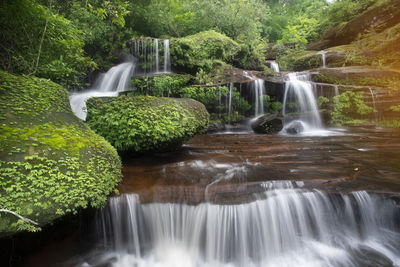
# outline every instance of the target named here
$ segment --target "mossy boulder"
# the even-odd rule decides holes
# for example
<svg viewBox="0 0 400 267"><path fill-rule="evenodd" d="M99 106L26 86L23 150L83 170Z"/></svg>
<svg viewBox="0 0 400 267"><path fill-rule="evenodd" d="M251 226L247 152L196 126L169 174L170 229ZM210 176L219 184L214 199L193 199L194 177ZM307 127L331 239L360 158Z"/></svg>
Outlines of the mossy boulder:
<svg viewBox="0 0 400 267"><path fill-rule="evenodd" d="M112 191L121 178L121 165L119 157L115 149L103 138L92 131L73 115L69 104L67 91L59 85L44 79L28 76L16 76L0 70L0 207L11 211L44 225L49 223L67 213L75 213L81 208L102 206L106 202L106 198ZM0 213L0 236L12 234L22 230L38 230L14 216L7 213Z"/></svg>
<svg viewBox="0 0 400 267"><path fill-rule="evenodd" d="M257 118L251 125L252 128L255 133L266 134L278 133L279 132L283 129L283 118L281 115L277 114L267 114Z"/></svg>
<svg viewBox="0 0 400 267"><path fill-rule="evenodd" d="M171 47L170 51L172 59L172 62L175 68L195 73L200 69L208 72L216 68L227 68L226 64L232 64L235 58L235 55L240 51L240 45L229 37L212 30L202 32L181 38L172 38L170 45Z"/></svg>
<svg viewBox="0 0 400 267"><path fill-rule="evenodd" d="M149 96L136 96L128 94L129 95L122 95L116 98L92 98L87 101L87 123L95 132L101 135L113 145L119 151L125 153L136 153L169 151L177 149L184 143L194 136L202 133L206 131L208 126L209 115L203 104L191 99L160 98Z"/></svg>

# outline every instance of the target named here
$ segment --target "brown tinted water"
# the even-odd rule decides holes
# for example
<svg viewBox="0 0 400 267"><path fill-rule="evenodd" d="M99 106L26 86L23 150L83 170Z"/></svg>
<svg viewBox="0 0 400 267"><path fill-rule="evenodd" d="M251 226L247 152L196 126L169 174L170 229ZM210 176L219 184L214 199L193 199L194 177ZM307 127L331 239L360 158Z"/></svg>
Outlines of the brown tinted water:
<svg viewBox="0 0 400 267"><path fill-rule="evenodd" d="M259 198L272 181L294 181L296 186L308 189L316 189L330 193L345 193L363 190L371 192L400 193L400 131L391 129L359 128L351 128L330 136L301 137L277 135L261 135L250 133L232 134L217 134L198 136L188 142L178 152L133 157L124 160L123 174L124 178L119 187L120 193L133 193L138 195L142 203L155 202L171 202L195 204L206 201L217 203L244 203ZM62 239L57 239L53 242L48 242L33 255L24 260L25 255L14 254L13 257L20 257L12 266L75 266L73 258L83 252L82 238L78 235L83 232L77 230L74 234Z"/></svg>
<svg viewBox="0 0 400 267"><path fill-rule="evenodd" d="M332 136L318 137L302 137L275 135L262 135L250 133L240 134L218 134L198 136L192 139L178 152L130 158L124 161L123 174L125 178L119 187L120 193L135 193L139 195L142 202L181 202L196 203L204 201L221 202L242 202L244 198L252 198L255 192L264 191L263 186L268 181L285 180L298 181L299 187L312 188L343 193L360 190L392 192L400 192L400 131L391 129L353 128Z"/></svg>

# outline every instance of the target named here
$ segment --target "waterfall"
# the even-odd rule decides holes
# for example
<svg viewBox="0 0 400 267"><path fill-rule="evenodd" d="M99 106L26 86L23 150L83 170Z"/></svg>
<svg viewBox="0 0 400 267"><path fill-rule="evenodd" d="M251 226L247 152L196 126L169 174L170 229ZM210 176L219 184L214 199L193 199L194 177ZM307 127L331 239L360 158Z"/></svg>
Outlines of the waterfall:
<svg viewBox="0 0 400 267"><path fill-rule="evenodd" d="M164 47L164 72L166 73L171 71L171 62L170 57L169 44L169 40L167 39L165 39L163 43Z"/></svg>
<svg viewBox="0 0 400 267"><path fill-rule="evenodd" d="M103 250L86 258L80 266L128 266L193 267L220 266L229 267L250 266L255 267L272 266L397 266L400 259L400 235L398 229L398 208L394 202L377 195L371 195L364 191L354 192L347 195L329 195L319 191L310 191L299 189L294 183L287 181L277 182L271 181L259 186L264 189L263 198L254 202L235 205L221 205L206 203L195 205L164 203L141 204L137 195L125 195L111 198L107 207L97 215L98 242L105 244Z"/></svg>
<svg viewBox="0 0 400 267"><path fill-rule="evenodd" d="M340 86L336 85L334 87L334 96L338 96L339 94L339 87Z"/></svg>
<svg viewBox="0 0 400 267"><path fill-rule="evenodd" d="M375 120L376 124L378 121L378 117L376 105L375 98L374 94L371 88L369 86L368 90L369 89L371 96L374 110L373 113L374 111Z"/></svg>
<svg viewBox="0 0 400 267"><path fill-rule="evenodd" d="M322 68L326 68L326 51L319 51L317 54L321 55L321 58Z"/></svg>
<svg viewBox="0 0 400 267"><path fill-rule="evenodd" d="M162 72L167 73L171 72L171 61L169 47L169 40L167 39L163 40L164 58L163 66L161 66L163 69L160 70L160 57L159 39L155 38L138 38L131 41L131 53L137 60L137 73L134 75L144 75L158 73Z"/></svg>
<svg viewBox="0 0 400 267"><path fill-rule="evenodd" d="M265 89L264 82L264 80L260 79L255 79L254 82L255 101L255 117L258 117L264 114L264 97L263 99Z"/></svg>
<svg viewBox="0 0 400 267"><path fill-rule="evenodd" d="M228 120L229 124L231 124L232 118L232 108L233 92L233 83L230 83L229 86L229 90L228 111Z"/></svg>
<svg viewBox="0 0 400 267"><path fill-rule="evenodd" d="M275 61L270 61L270 68L276 72L279 73L280 71L278 63Z"/></svg>
<svg viewBox="0 0 400 267"><path fill-rule="evenodd" d="M157 74L159 71L159 43L158 39L154 39L154 45L155 63L156 67L155 70Z"/></svg>
<svg viewBox="0 0 400 267"><path fill-rule="evenodd" d="M130 79L132 76L136 65L132 62L127 62L118 65L111 68L107 73L99 75L93 86L87 90L80 92L72 93L69 98L71 107L76 116L83 120L87 119L86 118L86 100L92 97L111 97L118 96L118 93L124 91L129 87L130 83Z"/></svg>
<svg viewBox="0 0 400 267"><path fill-rule="evenodd" d="M313 89L313 85L309 74L303 74L291 73L289 75L289 79L285 84L285 90L283 104L283 110L282 112L285 117L285 125L283 131L287 132L296 127L295 134L302 131L307 132L319 131L323 129L323 127ZM295 118L289 118L288 114L290 111Z"/></svg>

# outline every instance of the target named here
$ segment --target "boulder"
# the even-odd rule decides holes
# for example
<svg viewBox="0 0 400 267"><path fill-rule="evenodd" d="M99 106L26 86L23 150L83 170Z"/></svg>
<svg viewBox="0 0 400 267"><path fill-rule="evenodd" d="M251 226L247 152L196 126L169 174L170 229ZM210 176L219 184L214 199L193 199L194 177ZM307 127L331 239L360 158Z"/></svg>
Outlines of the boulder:
<svg viewBox="0 0 400 267"><path fill-rule="evenodd" d="M67 91L59 85L44 79L29 76L16 76L0 70L0 207L38 223L42 226L47 224L67 213L76 213L78 209L89 207L100 207L105 204L107 196L112 192L121 178L121 165L119 157L115 149L103 138L92 131L79 120L72 112L69 103ZM0 218L0 236L10 235L22 230L38 231L36 226L26 223L10 213L2 212Z"/></svg>
<svg viewBox="0 0 400 267"><path fill-rule="evenodd" d="M296 134L300 133L304 131L304 127L301 121L294 121L290 123L289 123L285 128L286 133L291 134Z"/></svg>
<svg viewBox="0 0 400 267"><path fill-rule="evenodd" d="M272 133L276 133L282 130L283 126L283 117L278 114L268 114L257 118L251 125L252 128L255 133L268 134Z"/></svg>
<svg viewBox="0 0 400 267"><path fill-rule="evenodd" d="M127 153L162 152L175 150L195 135L204 133L208 127L209 115L204 105L192 99L178 98L166 98L147 96L136 96L132 94L128 94L113 98L108 97L100 98L92 98L87 101L87 123L94 131L102 136L107 140L120 152Z"/></svg>

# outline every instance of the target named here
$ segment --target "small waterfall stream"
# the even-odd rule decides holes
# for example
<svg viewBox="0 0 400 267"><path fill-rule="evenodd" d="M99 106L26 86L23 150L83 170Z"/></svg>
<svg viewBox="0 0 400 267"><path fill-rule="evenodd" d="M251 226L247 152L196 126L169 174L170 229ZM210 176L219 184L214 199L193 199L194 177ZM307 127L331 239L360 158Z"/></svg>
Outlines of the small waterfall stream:
<svg viewBox="0 0 400 267"><path fill-rule="evenodd" d="M171 71L171 62L169 48L169 41L170 40L166 39L163 41L164 49L164 72L166 73Z"/></svg>
<svg viewBox="0 0 400 267"><path fill-rule="evenodd" d="M278 73L280 72L280 69L278 63L274 61L271 61L270 63L271 69Z"/></svg>
<svg viewBox="0 0 400 267"><path fill-rule="evenodd" d="M231 267L240 266L365 266L396 266L399 260L400 246L400 236L396 219L400 210L395 203L364 191L355 192L348 195L329 195L319 191L309 191L298 188L298 184L287 181L271 181L261 185L266 190L261 200L237 205L221 205L206 203L195 205L164 203L141 204L137 195L131 194L111 198L108 207L99 213L96 221L98 241L103 244L103 248L96 254L89 256L79 266L148 266L180 266L184 267L221 266Z"/></svg>
<svg viewBox="0 0 400 267"><path fill-rule="evenodd" d="M255 101L255 117L258 117L264 114L264 95L265 89L264 84L264 80L260 79L256 79L255 78L254 83Z"/></svg>
<svg viewBox="0 0 400 267"><path fill-rule="evenodd" d="M320 131L324 129L313 90L313 84L308 73L299 74L295 73L291 73L288 80L285 85L285 91L283 103L283 108L282 112L285 117L285 124L283 132L289 132L295 128L294 133L305 132L311 133Z"/></svg>
<svg viewBox="0 0 400 267"><path fill-rule="evenodd" d="M319 51L317 54L321 55L321 58L322 68L326 68L326 51Z"/></svg>
<svg viewBox="0 0 400 267"><path fill-rule="evenodd" d="M132 61L126 62L113 67L105 74L100 74L96 80L93 86L87 90L80 92L72 93L70 96L70 103L72 110L76 116L83 120L87 119L86 118L86 113L85 109L86 105L86 100L92 97L113 97L118 96L118 93L124 91L129 87L130 83L130 79L134 73L135 67L135 63Z"/></svg>
<svg viewBox="0 0 400 267"><path fill-rule="evenodd" d="M375 123L379 122L378 121L378 116L376 104L375 99L375 97L372 89L370 87L368 88L370 92L373 105L373 107L374 111L373 111L375 119Z"/></svg>

